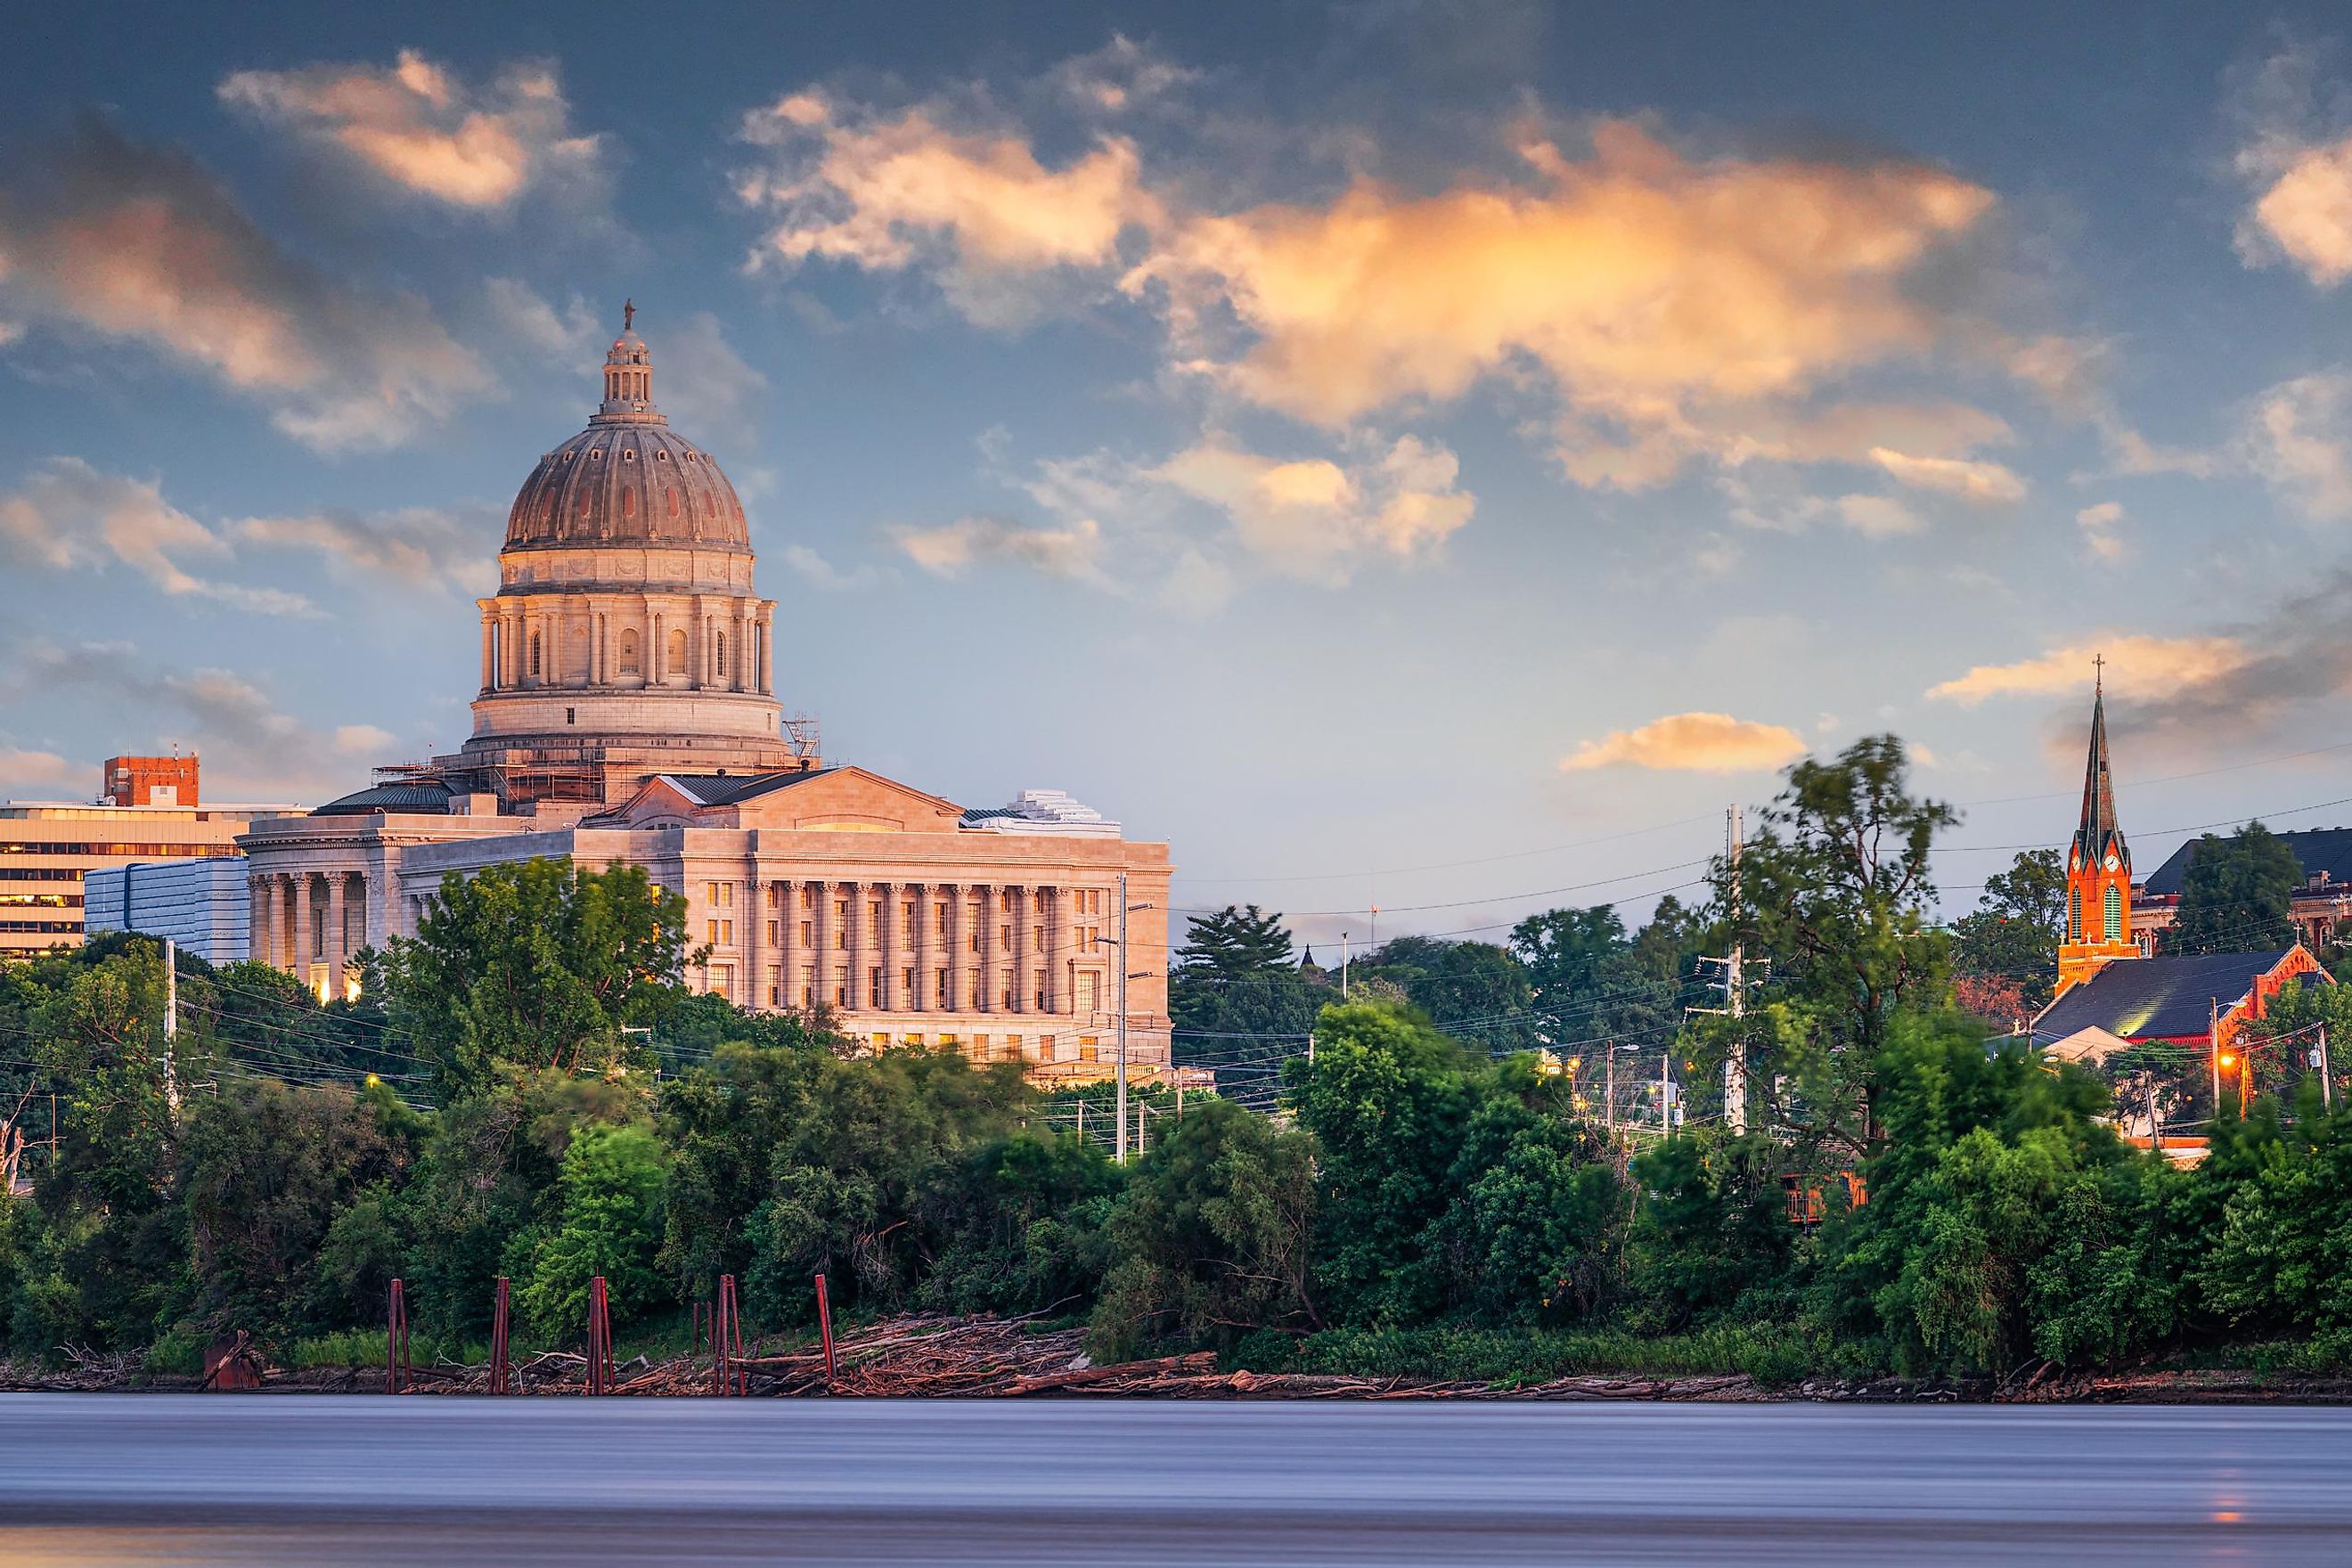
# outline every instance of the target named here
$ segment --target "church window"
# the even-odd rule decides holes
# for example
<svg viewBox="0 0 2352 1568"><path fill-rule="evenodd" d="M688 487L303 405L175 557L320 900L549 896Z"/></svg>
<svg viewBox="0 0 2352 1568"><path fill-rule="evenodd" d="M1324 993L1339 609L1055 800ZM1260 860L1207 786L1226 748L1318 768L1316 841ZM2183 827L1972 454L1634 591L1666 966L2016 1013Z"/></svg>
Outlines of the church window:
<svg viewBox="0 0 2352 1568"><path fill-rule="evenodd" d="M625 629L621 635L619 653L619 671L625 675L634 675L641 673L638 635L634 629Z"/></svg>
<svg viewBox="0 0 2352 1568"><path fill-rule="evenodd" d="M2070 901L2068 932L2070 942L2080 942L2082 938L2084 917L2081 889L2077 888L2070 890Z"/></svg>
<svg viewBox="0 0 2352 1568"><path fill-rule="evenodd" d="M633 518L635 513L635 494L633 490L624 489L621 499L622 502L621 510L622 515L625 520Z"/></svg>
<svg viewBox="0 0 2352 1568"><path fill-rule="evenodd" d="M688 639L684 629L674 629L668 634L667 668L670 674L684 676L688 668Z"/></svg>
<svg viewBox="0 0 2352 1568"><path fill-rule="evenodd" d="M2119 887L2110 882L2105 889L2103 900L2103 914L2105 939L2112 942L2122 939L2122 900Z"/></svg>

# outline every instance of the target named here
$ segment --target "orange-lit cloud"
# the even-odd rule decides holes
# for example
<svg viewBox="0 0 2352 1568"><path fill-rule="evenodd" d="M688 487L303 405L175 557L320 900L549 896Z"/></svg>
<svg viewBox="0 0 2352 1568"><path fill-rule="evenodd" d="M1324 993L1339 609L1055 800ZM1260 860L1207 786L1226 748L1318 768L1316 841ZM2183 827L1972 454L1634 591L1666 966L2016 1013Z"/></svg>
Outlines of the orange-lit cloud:
<svg viewBox="0 0 2352 1568"><path fill-rule="evenodd" d="M2129 554L2129 547L2115 530L2125 519L2125 510L2119 502L2105 501L2083 508L2076 512L2076 521L2083 532L2085 545L2096 558L2108 563L2119 562Z"/></svg>
<svg viewBox="0 0 2352 1568"><path fill-rule="evenodd" d="M1019 134L949 130L922 107L891 117L876 116L814 93L797 93L745 120L744 139L774 151L776 166L745 174L737 184L741 199L775 215L761 256L787 266L814 258L890 271L926 262L937 268L951 297L976 320L1008 320L1022 313L1017 282L1024 275L1059 268L1096 268L1113 263L1122 229L1155 210L1140 184L1140 155L1131 140L1109 135L1063 166L1047 167Z"/></svg>
<svg viewBox="0 0 2352 1568"><path fill-rule="evenodd" d="M2352 515L2352 374L2335 369L2297 377L2270 388L2256 400L2238 446L2250 466L2300 510L2315 519L2333 520Z"/></svg>
<svg viewBox="0 0 2352 1568"><path fill-rule="evenodd" d="M1213 210L1193 184L1153 177L1133 141L1107 133L1061 163L1042 160L1021 130L964 128L945 102L882 116L814 90L792 94L745 124L772 161L738 181L744 200L775 216L762 254L786 266L823 258L884 271L929 267L968 314L998 321L1021 279L1078 274L1089 293L1115 270L1119 289L1164 316L1171 365L1248 401L1337 431L1396 406L1456 398L1487 377L1534 375L1558 395L1558 460L1577 482L1630 489L1664 482L1690 460L1864 454L1873 445L1949 458L2009 434L1996 417L1954 405L1804 411L1820 392L1858 370L1933 355L1961 329L1910 288L1922 266L1977 231L1995 200L1987 188L1917 162L1834 163L1787 157L1687 157L1635 123L1602 122L1581 156L1532 136L1517 147L1523 178L1465 177L1429 193L1360 177L1332 199Z"/></svg>
<svg viewBox="0 0 2352 1568"><path fill-rule="evenodd" d="M2352 136L2332 143L2305 148L2289 158L2254 201L2247 221L2252 230L2265 239L2316 285L2334 286L2352 275Z"/></svg>
<svg viewBox="0 0 2352 1568"><path fill-rule="evenodd" d="M1790 727L1739 720L1725 713L1698 711L1664 717L1633 730L1614 731L1599 740L1586 742L1559 764L1563 772L1623 766L1654 770L1729 773L1774 770L1803 757L1808 748L1801 735Z"/></svg>
<svg viewBox="0 0 2352 1568"><path fill-rule="evenodd" d="M2010 664L1979 666L1929 689L1927 696L1973 706L1993 697L2046 694L2087 689L2094 684L2095 658L2105 657L2105 685L2117 696L2127 700L2172 697L2179 689L2210 685L2246 668L2257 657L2243 641L2230 636L2161 637L2134 634L2104 637L2054 648L2040 657Z"/></svg>
<svg viewBox="0 0 2352 1568"><path fill-rule="evenodd" d="M1400 438L1374 461L1347 466L1324 458L1282 461L1243 449L1223 439L1207 440L1171 458L1146 475L1217 508L1230 520L1238 543L1250 553L1297 574L1327 579L1342 578L1352 560L1370 554L1410 561L1433 551L1472 518L1475 497L1456 488L1458 463L1450 449L1409 436Z"/></svg>
<svg viewBox="0 0 2352 1568"><path fill-rule="evenodd" d="M1915 456L1881 447L1869 453L1870 458L1899 483L1908 487L1936 492L1979 504L1994 505L2015 503L2026 495L2026 483L2012 470L1996 461Z"/></svg>
<svg viewBox="0 0 2352 1568"><path fill-rule="evenodd" d="M224 79L216 90L223 102L313 142L328 145L403 190L468 210L509 205L537 183L593 188L601 184L601 138L572 133L565 100L552 67L533 62L508 68L485 88L472 88L415 50L403 50L390 69L354 64L320 65L290 71L241 71Z"/></svg>
<svg viewBox="0 0 2352 1568"><path fill-rule="evenodd" d="M177 151L131 142L103 121L92 120L0 176L0 280L36 315L165 351L270 405L279 427L320 448L379 447L398 443L491 384L481 362L454 341L422 302L410 296L367 294L324 277L287 256L244 215L216 180Z"/></svg>

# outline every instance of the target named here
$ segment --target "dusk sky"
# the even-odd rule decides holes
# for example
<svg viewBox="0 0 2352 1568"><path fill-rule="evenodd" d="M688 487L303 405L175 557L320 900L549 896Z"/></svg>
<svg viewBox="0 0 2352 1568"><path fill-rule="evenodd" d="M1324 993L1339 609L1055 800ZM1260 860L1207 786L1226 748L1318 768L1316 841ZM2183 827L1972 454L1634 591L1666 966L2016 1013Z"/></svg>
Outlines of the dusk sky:
<svg viewBox="0 0 2352 1568"><path fill-rule="evenodd" d="M1633 921L1719 847L1725 805L1766 801L1787 763L1891 729L1917 748L1919 786L1968 809L1938 870L1954 911L2019 847L2072 830L2094 654L2104 653L2124 821L2143 874L2196 826L2352 822L2352 24L2342 5L1541 6L1370 1L1339 5L717 6L48 7L12 18L12 141L0 172L0 795L87 797L108 753L198 747L210 796L318 801L465 740L478 669L477 610L517 485L594 409L598 363L633 298L661 405L742 490L777 626L778 692L822 724L825 751L973 806L1058 786L1173 848L1181 905L1258 900L1321 942L1342 929L1501 935L1527 910L1621 900Z"/></svg>

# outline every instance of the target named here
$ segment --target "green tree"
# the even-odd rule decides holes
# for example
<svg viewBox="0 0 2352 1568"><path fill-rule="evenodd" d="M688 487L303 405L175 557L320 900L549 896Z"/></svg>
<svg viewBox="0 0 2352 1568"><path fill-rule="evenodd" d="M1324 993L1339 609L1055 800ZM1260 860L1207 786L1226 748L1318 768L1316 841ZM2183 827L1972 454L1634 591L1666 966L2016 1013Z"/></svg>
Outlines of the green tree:
<svg viewBox="0 0 2352 1568"><path fill-rule="evenodd" d="M1278 913L1265 911L1253 903L1190 918L1185 942L1176 951L1170 978L1170 1012L1177 1034L1180 1060L1189 1052L1184 1036L1305 1036L1328 993L1324 984L1300 971L1292 959L1293 939Z"/></svg>
<svg viewBox="0 0 2352 1568"><path fill-rule="evenodd" d="M2013 982L2025 1009L2035 1012L2049 1002L2054 984L2057 949L2063 933L2066 872L2056 850L2034 849L2019 853L2009 870L1990 876L1977 909L1955 923L1954 963L1958 975Z"/></svg>
<svg viewBox="0 0 2352 1568"><path fill-rule="evenodd" d="M576 874L568 859L536 859L488 868L470 879L447 875L413 939L395 938L385 962L387 1011L396 1029L436 1070L446 1094L467 1093L488 1082L499 1064L572 1071L653 1067L651 1052L625 1047L623 1026L651 1025L683 998L686 910L683 900L631 866Z"/></svg>
<svg viewBox="0 0 2352 1568"><path fill-rule="evenodd" d="M2226 839L2209 833L2198 840L2184 877L2175 921L2163 937L2166 952L2183 954L2255 952L2289 947L2297 940L2290 916L2291 896L2301 877L2300 868L2287 844L2257 821L2246 824Z"/></svg>
<svg viewBox="0 0 2352 1568"><path fill-rule="evenodd" d="M1318 1239L1318 1272L1334 1315L1345 1321L1419 1321L1444 1298L1444 1270L1423 1247L1425 1234L1455 1195L1452 1177L1470 1116L1491 1088L1491 1068L1411 1011L1371 1002L1327 1007L1318 1023L1316 1060L1294 1056L1284 1068L1297 1121L1318 1140L1324 1221Z"/></svg>
<svg viewBox="0 0 2352 1568"><path fill-rule="evenodd" d="M605 1279L611 1321L616 1330L641 1319L667 1295L655 1265L661 1237L665 1153L650 1128L640 1124L591 1124L574 1128L559 1174L560 1219L532 1247L530 1272L516 1302L526 1320L544 1334L568 1336L584 1331L593 1279Z"/></svg>
<svg viewBox="0 0 2352 1568"><path fill-rule="evenodd" d="M1744 847L1737 922L1747 932L1748 958L1768 960L1772 982L1764 997L1778 1005L1749 1032L1751 1083L1759 1087L1781 1077L1795 1089L1795 1101L1774 1108L1776 1119L1797 1129L1800 1164L1838 1166L1867 1152L1874 1139L1874 1063L1897 1014L1946 1004L1950 982L1947 938L1933 924L1934 887L1929 863L1936 833L1958 820L1951 806L1910 795L1906 749L1892 734L1861 739L1830 763L1809 758L1790 768L1786 787L1762 813L1762 830ZM1719 858L1713 873L1720 900L1728 905L1732 879L1728 861Z"/></svg>
<svg viewBox="0 0 2352 1568"><path fill-rule="evenodd" d="M1109 1220L1110 1268L1092 1319L1088 1346L1101 1359L1131 1356L1169 1342L1228 1346L1254 1331L1320 1326L1308 1275L1317 1203L1313 1141L1229 1101L1213 1100L1190 1107L1183 1120L1138 1163Z"/></svg>
<svg viewBox="0 0 2352 1568"><path fill-rule="evenodd" d="M1474 1041L1496 1053L1531 1048L1536 1045L1535 1020L1528 1016L1535 996L1527 970L1509 950L1488 943L1410 936L1393 939L1353 966L1355 984L1384 980L1398 985L1410 1004L1436 1019L1454 1037Z"/></svg>
<svg viewBox="0 0 2352 1568"><path fill-rule="evenodd" d="M267 1080L244 1080L200 1101L183 1139L180 1191L186 1206L196 1295L193 1309L210 1330L242 1328L267 1334L341 1324L305 1322L314 1261L332 1223L362 1189L394 1175L406 1151L395 1146L377 1106L361 1102L349 1089L332 1087L299 1088ZM388 1094L378 1104L398 1113Z"/></svg>
<svg viewBox="0 0 2352 1568"><path fill-rule="evenodd" d="M1634 1162L1632 1173L1643 1191L1629 1239L1629 1291L1642 1305L1644 1321L1672 1332L1695 1323L1746 1314L1763 1315L1780 1309L1779 1294L1791 1282L1796 1237L1780 1181L1782 1152L1777 1141L1760 1132L1737 1137L1717 1128L1701 1127L1655 1143Z"/></svg>
<svg viewBox="0 0 2352 1568"><path fill-rule="evenodd" d="M1617 1283L1624 1197L1602 1143L1591 1125L1567 1118L1532 1096L1496 1095L1472 1113L1447 1184L1455 1196L1431 1227L1429 1250L1447 1262L1450 1302L1466 1315L1496 1324L1560 1322L1597 1313L1612 1300Z"/></svg>

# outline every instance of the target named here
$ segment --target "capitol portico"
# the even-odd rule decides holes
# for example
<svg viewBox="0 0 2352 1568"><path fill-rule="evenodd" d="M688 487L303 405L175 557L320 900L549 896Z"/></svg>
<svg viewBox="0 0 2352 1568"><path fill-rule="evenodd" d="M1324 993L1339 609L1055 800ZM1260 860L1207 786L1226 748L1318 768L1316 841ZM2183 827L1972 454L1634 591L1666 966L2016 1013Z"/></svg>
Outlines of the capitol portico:
<svg viewBox="0 0 2352 1568"><path fill-rule="evenodd" d="M456 753L379 770L376 783L304 816L259 823L238 841L249 858L251 956L292 972L327 995L356 984L355 953L414 932L443 876L544 855L583 865L634 864L687 900L698 963L688 980L748 1008L829 1011L842 1031L872 1046L918 1042L1028 1063L1042 1076L1087 1076L1108 1060L1117 991L1116 890L1125 876L1129 904L1129 1048L1146 1071L1170 1058L1166 1008L1167 846L1125 840L1117 825L1055 791L1026 791L1008 807L973 811L859 768L824 764L811 723L787 718L778 701L778 604L757 596L748 522L740 500L712 457L670 429L654 401L652 356L630 322L607 353L603 402L584 430L540 458L510 510L497 595L479 601L480 670L472 735Z"/></svg>

